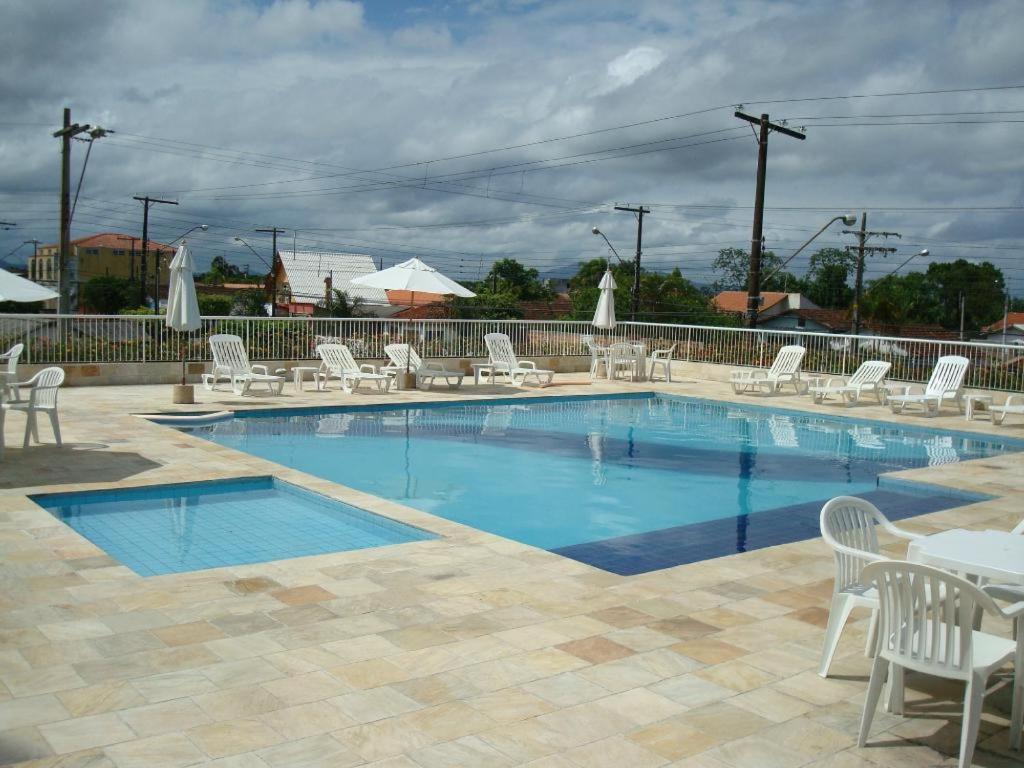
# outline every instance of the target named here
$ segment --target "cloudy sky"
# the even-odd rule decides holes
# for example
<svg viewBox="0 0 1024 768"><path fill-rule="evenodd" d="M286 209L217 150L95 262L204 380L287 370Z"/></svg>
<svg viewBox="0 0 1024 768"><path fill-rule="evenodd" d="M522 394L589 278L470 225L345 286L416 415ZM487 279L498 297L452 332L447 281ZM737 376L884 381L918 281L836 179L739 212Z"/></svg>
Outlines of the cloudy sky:
<svg viewBox="0 0 1024 768"><path fill-rule="evenodd" d="M612 206L646 204L643 264L658 271L677 267L700 284L715 279L709 265L720 247L749 247L757 152L750 126L733 117L735 106L807 129L806 142L775 134L770 141L765 229L768 247L786 255L837 213L868 211L869 229L900 231L899 254L870 261L866 276L881 277L923 247L936 259L990 260L1004 270L1015 294L1024 294L1024 131L1024 25L1018 0L831 2L528 0L319 0L91 0L0 0L0 109L0 219L18 226L0 233L0 256L34 238L55 243L58 231L59 141L51 137L68 105L74 120L117 131L94 144L74 219L73 237L109 230L138 235L143 211L131 196L148 194L179 202L151 211L151 238L168 241L199 222L210 229L190 241L202 265L218 254L258 271L264 266L233 238L240 233L268 260L271 244L255 227L283 227L283 245L368 253L388 265L416 254L456 278L475 279L496 258L513 257L546 273L571 274L577 262L608 253L589 228L598 225L624 257L635 249L636 221ZM836 246L854 241L835 225L816 242ZM73 176L77 179L87 145L73 143ZM24 245L6 260L16 265L32 248Z"/></svg>

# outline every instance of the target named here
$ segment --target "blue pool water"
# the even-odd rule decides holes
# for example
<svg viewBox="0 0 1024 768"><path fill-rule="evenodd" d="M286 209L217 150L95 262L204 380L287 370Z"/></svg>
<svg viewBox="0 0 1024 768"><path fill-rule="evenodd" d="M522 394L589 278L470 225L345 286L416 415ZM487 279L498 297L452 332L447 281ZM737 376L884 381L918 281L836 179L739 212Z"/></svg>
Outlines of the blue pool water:
<svg viewBox="0 0 1024 768"><path fill-rule="evenodd" d="M1024 443L780 410L642 393L638 395L428 405L405 408L388 406L241 413L234 420L191 431L207 439L483 530L572 557L618 573L635 573L819 535L816 517L824 501L836 495L855 494L869 498L893 518L953 507L981 498L933 487L878 483L879 476L892 471L986 457L1024 448Z"/></svg>
<svg viewBox="0 0 1024 768"><path fill-rule="evenodd" d="M435 538L431 534L268 477L76 493L36 495L30 498L115 558L143 576L157 575L358 549Z"/></svg>

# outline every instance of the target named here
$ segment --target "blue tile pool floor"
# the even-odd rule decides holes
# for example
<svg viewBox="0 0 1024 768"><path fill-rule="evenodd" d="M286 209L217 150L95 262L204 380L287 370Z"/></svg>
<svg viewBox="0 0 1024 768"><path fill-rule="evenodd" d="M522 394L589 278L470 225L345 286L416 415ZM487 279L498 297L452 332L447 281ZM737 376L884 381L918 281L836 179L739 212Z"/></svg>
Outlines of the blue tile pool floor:
<svg viewBox="0 0 1024 768"><path fill-rule="evenodd" d="M138 574L148 576L191 571L373 547L435 538L432 534L268 477L176 485L35 496L31 499Z"/></svg>
<svg viewBox="0 0 1024 768"><path fill-rule="evenodd" d="M485 531L548 550L615 573L633 574L818 536L817 516L823 503L836 495L856 495L875 500L886 514L898 518L962 506L988 497L916 484L879 484L893 471L950 464L1023 450L1024 441L791 411L770 405L760 406L634 392L626 395L549 397L526 400L272 410L238 413L233 420L192 430L194 435Z"/></svg>

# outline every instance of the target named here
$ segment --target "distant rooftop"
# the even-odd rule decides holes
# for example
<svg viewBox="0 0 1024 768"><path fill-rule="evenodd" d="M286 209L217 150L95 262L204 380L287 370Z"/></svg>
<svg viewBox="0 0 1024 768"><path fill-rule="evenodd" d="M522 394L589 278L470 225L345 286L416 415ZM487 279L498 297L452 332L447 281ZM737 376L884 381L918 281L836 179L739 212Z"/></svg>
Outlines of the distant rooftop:
<svg viewBox="0 0 1024 768"><path fill-rule="evenodd" d="M325 289L324 280L330 275L334 289L373 304L388 304L388 297L385 290L350 284L352 279L376 272L377 266L369 255L337 252L279 250L280 263L285 275L281 282L287 282L297 302L318 304L323 299Z"/></svg>

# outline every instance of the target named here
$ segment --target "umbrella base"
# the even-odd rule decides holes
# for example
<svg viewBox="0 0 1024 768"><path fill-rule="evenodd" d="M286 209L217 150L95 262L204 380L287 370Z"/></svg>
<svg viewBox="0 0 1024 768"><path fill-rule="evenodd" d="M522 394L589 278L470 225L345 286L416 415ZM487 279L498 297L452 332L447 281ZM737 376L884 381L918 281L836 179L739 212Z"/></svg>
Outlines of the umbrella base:
<svg viewBox="0 0 1024 768"><path fill-rule="evenodd" d="M190 384L178 384L173 385L172 396L172 404L192 404L195 402L194 395L194 385Z"/></svg>
<svg viewBox="0 0 1024 768"><path fill-rule="evenodd" d="M395 375L395 381L394 385L397 390L411 390L416 389L416 376L414 372L400 372Z"/></svg>

